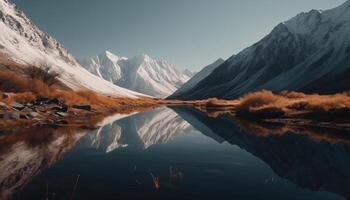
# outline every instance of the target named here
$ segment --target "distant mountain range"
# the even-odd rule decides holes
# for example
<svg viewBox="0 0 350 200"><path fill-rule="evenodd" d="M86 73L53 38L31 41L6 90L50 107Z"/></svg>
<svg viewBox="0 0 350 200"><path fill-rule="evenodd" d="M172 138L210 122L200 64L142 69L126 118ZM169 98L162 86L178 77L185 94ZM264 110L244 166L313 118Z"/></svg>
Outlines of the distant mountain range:
<svg viewBox="0 0 350 200"><path fill-rule="evenodd" d="M263 89L267 89L275 91L292 90L305 92L330 93L341 92L350 89L350 1L346 1L343 5L326 11L312 10L306 13L302 13L291 19L277 26L266 36L258 42L225 61L202 80L193 84L184 91L178 91L170 97L185 99L203 99L212 97L216 97L228 99L236 98L250 92Z"/></svg>
<svg viewBox="0 0 350 200"><path fill-rule="evenodd" d="M236 98L250 92L265 89L276 91L291 90L306 92L329 93L342 92L350 89L350 0L340 6L326 11L312 10L310 12L302 13L291 19L278 25L266 36L258 42L226 60L220 59L205 68L197 74L188 70L180 71L174 66L163 60L154 59L147 55L141 55L130 58L120 57L107 51L95 57L79 62L57 41L37 28L23 13L7 0L0 0L0 54L5 56L20 64L41 65L47 65L60 74L59 80L68 87L75 90L88 89L110 95L128 97L148 96L176 98L181 99L203 99L213 97L229 99Z"/></svg>
<svg viewBox="0 0 350 200"><path fill-rule="evenodd" d="M97 56L81 61L82 65L90 72L116 85L145 94L156 97L166 97L174 92L188 80L193 76L193 72L186 70L183 72L179 71L175 66L163 60L154 59L147 55L140 55L129 59L124 57L117 56L110 52L107 51Z"/></svg>

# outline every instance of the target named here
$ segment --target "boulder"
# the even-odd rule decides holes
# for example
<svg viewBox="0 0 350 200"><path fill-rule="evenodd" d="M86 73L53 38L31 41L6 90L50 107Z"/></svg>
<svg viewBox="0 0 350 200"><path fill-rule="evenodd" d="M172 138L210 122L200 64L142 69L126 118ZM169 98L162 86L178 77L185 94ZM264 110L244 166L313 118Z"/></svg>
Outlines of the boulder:
<svg viewBox="0 0 350 200"><path fill-rule="evenodd" d="M11 104L12 108L13 108L17 110L21 110L25 108L26 107L22 104L17 102L14 102Z"/></svg>
<svg viewBox="0 0 350 200"><path fill-rule="evenodd" d="M12 119L19 120L20 118L20 113L18 112L5 112L7 113L3 113L3 118L6 119Z"/></svg>
<svg viewBox="0 0 350 200"><path fill-rule="evenodd" d="M47 104L54 104L58 105L60 103L59 100L60 99L54 98L50 99L47 101Z"/></svg>
<svg viewBox="0 0 350 200"><path fill-rule="evenodd" d="M39 105L48 104L46 103L52 99L48 97L47 97L41 97L37 98L34 102L33 101L34 105Z"/></svg>
<svg viewBox="0 0 350 200"><path fill-rule="evenodd" d="M95 130L100 128L100 126L94 125L84 125L79 128L90 130Z"/></svg>
<svg viewBox="0 0 350 200"><path fill-rule="evenodd" d="M26 107L20 111L25 112L32 112L33 110L33 109Z"/></svg>
<svg viewBox="0 0 350 200"><path fill-rule="evenodd" d="M60 106L55 106L50 109L58 112L67 112L68 110L68 106L64 104Z"/></svg>
<svg viewBox="0 0 350 200"><path fill-rule="evenodd" d="M68 124L68 121L64 120L56 120L55 123L57 125Z"/></svg>
<svg viewBox="0 0 350 200"><path fill-rule="evenodd" d="M36 112L32 111L34 112L31 112L27 115L33 118L38 117L40 114Z"/></svg>
<svg viewBox="0 0 350 200"><path fill-rule="evenodd" d="M76 104L72 106L73 108L78 109L89 111L93 110L92 109L90 105Z"/></svg>
<svg viewBox="0 0 350 200"><path fill-rule="evenodd" d="M68 113L62 112L56 112L54 113L60 117L67 117L68 115Z"/></svg>

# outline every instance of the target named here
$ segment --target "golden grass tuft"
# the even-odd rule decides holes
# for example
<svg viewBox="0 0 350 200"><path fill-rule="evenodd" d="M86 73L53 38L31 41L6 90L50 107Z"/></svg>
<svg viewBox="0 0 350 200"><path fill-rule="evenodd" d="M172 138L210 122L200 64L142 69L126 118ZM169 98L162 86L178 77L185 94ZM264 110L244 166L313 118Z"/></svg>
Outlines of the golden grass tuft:
<svg viewBox="0 0 350 200"><path fill-rule="evenodd" d="M333 117L339 117L350 116L350 97L349 93L340 93L331 95L307 94L296 92L284 92L277 94L272 93L271 91L265 90L261 91L248 94L239 99L239 102L236 108L236 112L237 116L255 117L262 118L273 118L280 117L285 114L289 116L298 115L302 115L312 117L324 117L328 118Z"/></svg>

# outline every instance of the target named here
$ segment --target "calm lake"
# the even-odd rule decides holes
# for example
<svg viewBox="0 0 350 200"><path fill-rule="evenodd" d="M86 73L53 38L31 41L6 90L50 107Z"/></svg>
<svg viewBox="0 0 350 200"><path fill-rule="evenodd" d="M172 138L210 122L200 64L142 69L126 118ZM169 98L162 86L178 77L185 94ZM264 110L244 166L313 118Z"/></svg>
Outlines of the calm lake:
<svg viewBox="0 0 350 200"><path fill-rule="evenodd" d="M0 136L0 199L31 199L35 200L48 199L194 199L207 199L268 200L272 199L341 200L350 198L350 134L343 131L310 127L301 128L276 124L262 124L246 121L240 121L229 115L214 116L201 113L193 109L183 108L159 108L143 113L136 113L128 116L118 115L105 120L100 129L88 131L75 131L67 129L40 128L14 130L10 132L2 132Z"/></svg>

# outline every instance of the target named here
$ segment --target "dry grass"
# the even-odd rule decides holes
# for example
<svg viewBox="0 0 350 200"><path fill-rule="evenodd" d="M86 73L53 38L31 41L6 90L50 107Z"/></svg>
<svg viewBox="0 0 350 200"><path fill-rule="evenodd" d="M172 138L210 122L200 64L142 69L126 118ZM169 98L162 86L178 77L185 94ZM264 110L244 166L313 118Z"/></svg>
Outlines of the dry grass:
<svg viewBox="0 0 350 200"><path fill-rule="evenodd" d="M52 73L48 69L41 69L33 67L29 67L21 69L19 67L14 70L12 70L15 66L4 67L4 65L0 64L0 101L9 105L13 102L25 103L34 101L39 97L44 97L57 98L61 102L71 107L75 104L83 104L90 105L94 112L90 112L81 110L76 110L73 112L69 112L70 116L66 117L72 123L76 122L81 123L98 121L106 116L118 112L125 114L137 111L142 111L154 106L157 101L149 98L129 99L131 98L120 98L112 97L96 93L88 90L80 91L73 91L69 89L65 89L57 79L57 73ZM25 126L29 123L19 120L1 120L0 127L8 127ZM1 92L8 93L4 97Z"/></svg>
<svg viewBox="0 0 350 200"><path fill-rule="evenodd" d="M260 137L272 137L276 136L278 137L290 134L306 135L312 140L316 142L325 141L332 143L343 143L350 144L349 136L348 135L349 132L341 129L312 126L307 125L309 124L304 124L272 123L260 122L254 121L250 121L239 119L237 122L241 129L250 134L253 134Z"/></svg>
<svg viewBox="0 0 350 200"><path fill-rule="evenodd" d="M233 100L224 100L215 98L211 98L207 100L205 106L208 107L225 107L236 106L238 102Z"/></svg>
<svg viewBox="0 0 350 200"><path fill-rule="evenodd" d="M268 118L275 118L285 116L304 116L321 118L340 117L350 117L350 97L349 93L341 93L332 95L306 94L294 92L284 92L277 94L275 94L270 91L263 90L263 91L256 92L248 94L239 99L239 103L236 108L236 112L237 116L247 117Z"/></svg>
<svg viewBox="0 0 350 200"><path fill-rule="evenodd" d="M35 80L40 80L44 83L49 86L51 86L59 82L57 78L58 78L59 74L50 70L50 68L46 66L40 67L30 66L30 67L26 69L26 73L29 77L30 79Z"/></svg>
<svg viewBox="0 0 350 200"><path fill-rule="evenodd" d="M10 71L0 71L0 90L4 92L16 92L16 93L28 91L28 85L29 81L23 77L19 76L15 73Z"/></svg>

